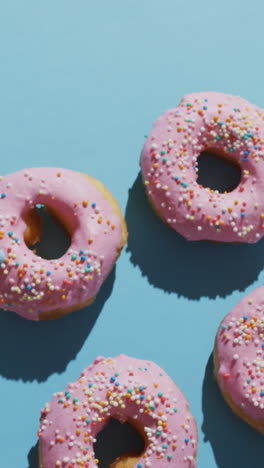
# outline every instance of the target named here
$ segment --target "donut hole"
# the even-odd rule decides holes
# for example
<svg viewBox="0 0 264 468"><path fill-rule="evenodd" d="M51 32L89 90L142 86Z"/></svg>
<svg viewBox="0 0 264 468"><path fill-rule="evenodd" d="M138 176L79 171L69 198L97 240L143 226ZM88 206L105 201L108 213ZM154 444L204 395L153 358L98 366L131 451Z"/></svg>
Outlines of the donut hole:
<svg viewBox="0 0 264 468"><path fill-rule="evenodd" d="M145 450L146 446L144 438L141 434L143 434L143 425L141 429L138 422L136 425L128 422L120 423L117 419L111 418L103 429L97 434L95 443L94 444L94 448L95 458L99 460L98 468L131 468L135 467L137 462L141 457Z"/></svg>
<svg viewBox="0 0 264 468"><path fill-rule="evenodd" d="M198 174L197 183L202 186L221 193L230 192L234 190L241 183L241 169L238 163L232 160L226 155L215 149L207 149L199 155L197 162Z"/></svg>
<svg viewBox="0 0 264 468"><path fill-rule="evenodd" d="M69 248L71 244L71 235L65 226L55 213L47 206L43 204L36 204L24 217L27 227L24 233L24 239L27 246L38 256L45 259L57 259L63 256Z"/></svg>

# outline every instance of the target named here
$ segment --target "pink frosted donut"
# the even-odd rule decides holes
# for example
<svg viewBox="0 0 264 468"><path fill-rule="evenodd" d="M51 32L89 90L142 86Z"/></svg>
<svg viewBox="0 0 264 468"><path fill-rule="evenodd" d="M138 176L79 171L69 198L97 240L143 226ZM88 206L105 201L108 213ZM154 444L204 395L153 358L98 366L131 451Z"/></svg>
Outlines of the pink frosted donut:
<svg viewBox="0 0 264 468"><path fill-rule="evenodd" d="M111 465L115 468L128 467L145 468L149 467L158 468L172 467L177 468L196 468L197 438L197 431L195 419L190 413L187 401L176 385L162 369L152 362L132 358L122 355L113 359L98 357L81 375L77 381L68 385L65 391L57 393L42 411L40 427L38 434L40 439L40 468L76 468L80 466L94 468L98 467L98 462L95 458L93 447L98 432L102 430L110 418L115 418L122 423L127 422L134 425L145 441L145 449L143 454L134 455L130 454L122 455Z"/></svg>
<svg viewBox="0 0 264 468"><path fill-rule="evenodd" d="M264 166L264 129L263 125L264 115L263 110L239 97L212 92L203 92L185 96L177 107L166 112L155 122L142 151L141 158L142 173L148 196L154 208L165 222L188 240L209 240L227 242L243 242L254 243L264 236L264 201L263 194ZM239 185L230 193L221 193L199 185L196 181L198 174L198 157L204 150L209 150L238 165L241 171L241 180Z"/></svg>
<svg viewBox="0 0 264 468"><path fill-rule="evenodd" d="M37 320L52 318L79 308L89 303L94 299L104 280L109 273L122 247L126 241L126 227L118 204L102 184L89 176L70 170L46 167L24 170L2 177L0 183L0 306L4 309L11 310L28 319ZM49 260L39 257L25 245L34 242L38 228L35 221L34 208L38 204L45 204L65 226L71 238L71 245L67 252L59 259Z"/></svg>
<svg viewBox="0 0 264 468"><path fill-rule="evenodd" d="M219 385L224 397L234 412L256 429L264 434L264 287L262 286L241 300L225 318L222 322L217 333L214 352L215 364L215 374Z"/></svg>

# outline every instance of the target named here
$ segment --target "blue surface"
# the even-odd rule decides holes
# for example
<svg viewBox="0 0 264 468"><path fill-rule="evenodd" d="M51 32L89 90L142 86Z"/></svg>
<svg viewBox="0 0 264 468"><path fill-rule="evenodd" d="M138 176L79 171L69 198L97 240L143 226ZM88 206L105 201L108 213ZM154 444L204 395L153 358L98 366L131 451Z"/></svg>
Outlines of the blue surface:
<svg viewBox="0 0 264 468"><path fill-rule="evenodd" d="M216 329L222 317L247 293L263 283L264 242L251 246L219 245L205 242L189 244L162 224L153 213L146 200L138 174L138 161L145 134L150 130L152 121L168 108L175 106L184 94L195 91L212 90L238 94L264 108L263 75L263 1L252 0L249 5L237 0L223 0L219 3L203 0L189 2L185 0L97 1L48 0L44 2L10 0L0 3L0 149L2 174L32 166L56 165L86 172L102 180L118 199L126 215L130 232L130 240L115 269L92 307L51 323L32 324L10 313L0 312L0 430L1 466L8 468L36 468L36 435L40 410L56 391L64 388L68 381L75 380L83 369L98 355L114 356L120 352L137 357L154 360L170 374L187 396L198 423L200 443L199 466L203 468L258 468L263 465L264 449L263 438L236 418L223 401L214 382L211 355Z"/></svg>

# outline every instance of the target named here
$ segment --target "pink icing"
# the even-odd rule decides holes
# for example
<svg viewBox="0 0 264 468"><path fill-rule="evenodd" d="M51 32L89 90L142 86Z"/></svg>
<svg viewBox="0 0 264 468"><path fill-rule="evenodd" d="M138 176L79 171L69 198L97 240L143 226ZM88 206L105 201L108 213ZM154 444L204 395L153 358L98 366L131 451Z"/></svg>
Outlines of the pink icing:
<svg viewBox="0 0 264 468"><path fill-rule="evenodd" d="M217 241L255 243L264 235L264 206L263 191L264 169L264 112L240 97L212 92L203 92L185 96L177 107L166 112L156 121L147 139L141 154L141 168L148 195L153 204L166 222L188 240L200 240L205 239ZM241 168L241 182L231 193L220 193L198 185L196 181L198 171L197 160L201 152L210 149L218 150L230 160L239 164Z"/></svg>
<svg viewBox="0 0 264 468"><path fill-rule="evenodd" d="M150 467L157 468L173 467L178 468L196 468L197 432L195 420L189 411L187 401L176 385L162 369L152 362L130 358L123 354L113 359L100 357L82 373L79 379L75 383L69 384L64 392L57 393L42 411L41 422L38 435L41 439L43 468L49 468L59 466L66 468L77 468L79 458L85 467L94 468L98 466L95 462L93 448L97 433L102 430L109 418L114 418L123 423L128 419L138 421L143 425L147 444L144 454L135 466L142 468Z"/></svg>
<svg viewBox="0 0 264 468"><path fill-rule="evenodd" d="M3 177L0 182L0 306L5 309L14 311L27 319L38 320L42 312L60 308L67 308L86 301L95 296L112 267L117 255L117 250L121 245L121 222L119 216L115 214L110 204L101 193L89 180L79 173L70 170L46 167L23 170ZM24 234L26 226L23 216L37 204L44 204L60 212L65 216L73 232L71 245L67 252L60 258L55 260L49 260L38 257L27 247L24 241Z"/></svg>
<svg viewBox="0 0 264 468"><path fill-rule="evenodd" d="M221 389L229 394L236 406L242 410L248 416L256 421L264 421L264 287L262 286L243 298L224 319L219 328L216 339L216 346L219 363L218 376Z"/></svg>

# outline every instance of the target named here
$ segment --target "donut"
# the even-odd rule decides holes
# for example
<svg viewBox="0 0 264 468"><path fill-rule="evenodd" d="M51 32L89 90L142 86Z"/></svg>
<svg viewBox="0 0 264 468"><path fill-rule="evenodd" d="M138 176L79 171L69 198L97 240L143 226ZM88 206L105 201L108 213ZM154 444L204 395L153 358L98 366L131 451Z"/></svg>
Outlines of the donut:
<svg viewBox="0 0 264 468"><path fill-rule="evenodd" d="M226 242L238 242L255 243L264 236L264 202L263 195L264 161L264 112L254 105L239 97L216 92L203 92L186 95L182 99L178 107L168 110L155 122L142 150L140 161L142 175L148 197L154 209L162 220L188 240L206 240ZM240 183L233 191L223 193L197 184L199 155L204 151L208 151L236 165L241 173Z"/></svg>
<svg viewBox="0 0 264 468"><path fill-rule="evenodd" d="M242 299L224 319L220 325L216 337L214 351L215 375L221 391L226 401L235 413L254 428L264 434L264 287L262 286Z"/></svg>
<svg viewBox="0 0 264 468"><path fill-rule="evenodd" d="M93 364L83 371L79 379L75 382L68 385L65 391L57 393L41 412L40 425L38 433L39 439L39 468L75 468L79 467L96 468L99 462L95 457L93 445L96 441L96 436L105 426L111 418L117 419L122 423L129 422L138 432L142 437L145 443L144 453L139 454L133 453L119 455L110 468L145 468L149 467L158 468L172 467L177 468L196 468L197 440L197 429L195 420L190 412L187 400L172 380L159 366L152 362L133 358L123 355L113 358L98 357Z"/></svg>
<svg viewBox="0 0 264 468"><path fill-rule="evenodd" d="M36 321L58 317L89 304L93 301L103 282L111 270L127 239L127 231L125 222L118 204L109 191L97 180L81 173L66 169L51 167L24 169L1 178L0 183L0 304L1 308L15 312L24 318ZM40 257L30 248L41 236L41 225L36 209L36 205L45 205L64 227L71 239L70 247L61 258L48 260Z"/></svg>

